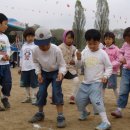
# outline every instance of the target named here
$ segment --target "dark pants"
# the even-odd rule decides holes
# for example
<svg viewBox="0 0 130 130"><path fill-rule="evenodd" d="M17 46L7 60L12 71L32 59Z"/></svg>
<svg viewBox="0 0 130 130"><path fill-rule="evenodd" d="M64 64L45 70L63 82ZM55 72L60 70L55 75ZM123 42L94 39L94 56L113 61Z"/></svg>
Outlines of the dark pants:
<svg viewBox="0 0 130 130"><path fill-rule="evenodd" d="M62 81L56 81L58 73L58 71L48 72L42 71L43 81L43 82L44 83L40 84L39 89L37 96L37 106L43 107L42 106L46 105L47 100L46 99L48 94L47 93L47 89L50 83L52 83L52 100L55 105L63 105L63 98L62 89L61 87Z"/></svg>
<svg viewBox="0 0 130 130"><path fill-rule="evenodd" d="M10 65L0 65L0 84L2 87L2 91L3 95L8 96L10 96L10 92L12 87L12 80L10 68Z"/></svg>

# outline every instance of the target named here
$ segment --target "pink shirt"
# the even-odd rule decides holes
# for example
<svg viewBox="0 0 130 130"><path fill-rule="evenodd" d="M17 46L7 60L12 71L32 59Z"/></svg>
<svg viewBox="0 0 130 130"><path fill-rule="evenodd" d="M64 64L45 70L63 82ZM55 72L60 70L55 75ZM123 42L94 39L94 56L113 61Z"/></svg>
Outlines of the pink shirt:
<svg viewBox="0 0 130 130"><path fill-rule="evenodd" d="M129 44L125 42L120 50L121 55L120 58L121 59L125 58L124 59L126 60L126 64L123 65L123 68L130 69L130 44Z"/></svg>
<svg viewBox="0 0 130 130"><path fill-rule="evenodd" d="M105 47L107 46L103 47L103 51L104 49L108 55L113 67L113 72L111 73L116 74L117 74L118 71L120 66L119 55L119 48L117 46L113 45L109 46L111 47Z"/></svg>

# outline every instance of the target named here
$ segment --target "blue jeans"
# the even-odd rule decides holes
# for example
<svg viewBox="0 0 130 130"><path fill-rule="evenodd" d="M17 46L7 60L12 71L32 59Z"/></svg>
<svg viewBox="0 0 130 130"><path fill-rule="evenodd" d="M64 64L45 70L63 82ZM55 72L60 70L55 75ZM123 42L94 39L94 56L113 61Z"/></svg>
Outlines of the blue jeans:
<svg viewBox="0 0 130 130"><path fill-rule="evenodd" d="M108 86L108 89L115 89L113 90L117 89L117 74L112 74L108 80L108 82L103 84L103 89L107 88Z"/></svg>
<svg viewBox="0 0 130 130"><path fill-rule="evenodd" d="M118 107L123 108L125 108L128 102L128 98L130 90L130 70L126 69L123 68L122 72L122 76L120 86L120 91L118 101Z"/></svg>
<svg viewBox="0 0 130 130"><path fill-rule="evenodd" d="M44 80L42 84L40 84L39 89L37 96L37 103L36 105L41 107L45 105L46 105L47 100L46 99L48 94L47 93L47 89L50 83L52 83L52 102L56 105L63 105L63 101L62 86L61 88L62 81L56 81L58 73L58 71L48 72L42 71L43 80Z"/></svg>
<svg viewBox="0 0 130 130"><path fill-rule="evenodd" d="M2 87L2 91L3 95L8 96L10 96L10 92L12 87L12 80L10 68L10 65L0 65L0 84Z"/></svg>

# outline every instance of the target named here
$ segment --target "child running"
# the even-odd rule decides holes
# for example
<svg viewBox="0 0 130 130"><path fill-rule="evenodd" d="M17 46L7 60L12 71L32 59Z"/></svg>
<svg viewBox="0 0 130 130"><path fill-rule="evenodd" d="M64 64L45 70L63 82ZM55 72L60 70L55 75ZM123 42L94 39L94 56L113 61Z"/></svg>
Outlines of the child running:
<svg viewBox="0 0 130 130"><path fill-rule="evenodd" d="M46 28L42 27L36 30L35 35L36 39L35 40L35 44L39 46L38 47L34 49L33 56L34 61L36 68L36 73L38 76L39 85L39 89L37 97L38 99L36 104L38 107L38 111L29 121L30 123L34 123L39 121L44 120L45 117L44 112L44 108L47 102L46 97L47 99L47 89L50 83L52 83L52 98L53 104L57 105L56 106L58 115L57 116L57 126L58 128L62 128L66 126L64 114L63 116L63 103L64 105L63 98L62 89L61 84L62 86L62 80L66 72L66 65L61 51L60 48L53 44L51 44L51 38L52 36L50 30Z"/></svg>
<svg viewBox="0 0 130 130"><path fill-rule="evenodd" d="M33 49L37 47L34 43L35 33L34 29L32 28L27 28L24 32L24 34L23 35L26 42L23 45L21 51L20 58L21 76L20 87L24 87L25 89L26 94L26 98L21 102L24 103L32 103L33 106L36 102L36 89L38 86L37 75L36 77L35 71L35 67L33 61L32 55ZM32 91L32 96L31 93L31 89Z"/></svg>
<svg viewBox="0 0 130 130"><path fill-rule="evenodd" d="M10 44L8 38L4 33L7 29L8 27L7 23L8 25L8 19L4 14L0 13L0 84L2 87L1 92L2 90L2 96L1 101L3 104L3 105L5 108L6 109L10 108L10 104L8 98L9 98L12 86L12 79L11 74L9 61L10 59ZM3 111L4 110L1 106L0 109L0 111Z"/></svg>
<svg viewBox="0 0 130 130"><path fill-rule="evenodd" d="M118 107L116 110L111 113L111 115L117 118L121 118L122 116L122 111L126 106L128 102L128 100L130 89L130 27L129 27L127 28L126 28L124 32L123 37L125 41L125 42L120 50L121 55L120 60L120 61L123 65L122 74L120 86L120 89L118 101L117 103Z"/></svg>
<svg viewBox="0 0 130 130"><path fill-rule="evenodd" d="M78 90L80 81L78 77L76 65L75 67L75 60L76 48L73 44L74 40L74 32L70 30L69 31L65 31L63 35L63 43L60 45L59 46L61 50L65 61L67 66L67 72L65 76L63 77L66 79L73 80L72 93L70 97L69 103L71 104L75 104L75 96Z"/></svg>
<svg viewBox="0 0 130 130"><path fill-rule="evenodd" d="M80 52L77 52L77 62L76 64L80 67L82 64L84 67L84 79L82 83L76 96L76 102L80 115L79 119L84 120L86 119L88 115L86 111L86 106L91 102L93 106L94 107L95 107L99 114L102 120L102 123L97 126L96 129L97 130L106 130L111 128L111 125L108 119L106 114L104 105L103 101L102 90L103 83L106 83L108 78L109 78L112 73L112 65L109 58L107 54L104 50L100 49L99 50L100 39L101 37L100 32L94 29L90 29L85 33L85 37L86 41L88 44L88 49L84 50L84 53L82 53L82 57Z"/></svg>
<svg viewBox="0 0 130 130"><path fill-rule="evenodd" d="M103 85L103 92L105 95L105 90L108 85L109 90L110 89L114 89L113 90L117 101L118 96L117 83L117 74L120 67L119 54L119 49L115 44L115 35L111 32L106 32L104 36L104 45L106 45L102 48L105 50L109 57L113 67L113 71L112 74L108 80L108 82Z"/></svg>

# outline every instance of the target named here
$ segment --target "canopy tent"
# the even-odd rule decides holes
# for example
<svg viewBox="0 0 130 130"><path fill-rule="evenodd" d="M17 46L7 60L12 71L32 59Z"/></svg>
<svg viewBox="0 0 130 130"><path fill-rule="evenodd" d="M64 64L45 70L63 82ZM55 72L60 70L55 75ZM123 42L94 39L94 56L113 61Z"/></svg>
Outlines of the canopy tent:
<svg viewBox="0 0 130 130"><path fill-rule="evenodd" d="M13 18L9 18L8 21L8 31L24 31L26 27L24 23L20 22L17 20Z"/></svg>

